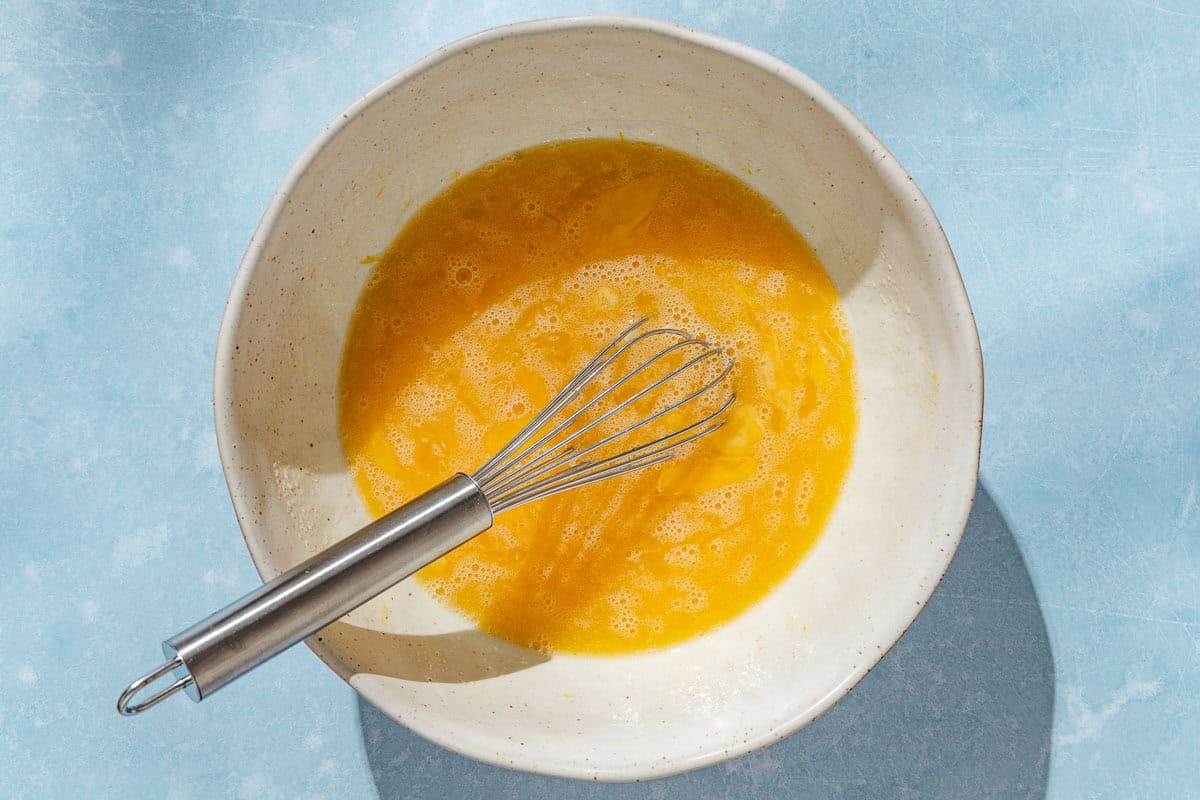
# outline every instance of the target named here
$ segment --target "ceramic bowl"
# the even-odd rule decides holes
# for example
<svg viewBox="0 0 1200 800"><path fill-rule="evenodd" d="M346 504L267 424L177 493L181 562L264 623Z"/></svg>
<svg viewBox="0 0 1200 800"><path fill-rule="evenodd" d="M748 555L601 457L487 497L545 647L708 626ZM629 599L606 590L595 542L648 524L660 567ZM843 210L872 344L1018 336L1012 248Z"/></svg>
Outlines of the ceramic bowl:
<svg viewBox="0 0 1200 800"><path fill-rule="evenodd" d="M486 31L440 49L366 93L321 132L288 173L254 235L230 295L220 334L215 373L216 426L223 467L250 554L264 579L273 576L369 521L345 468L336 419L339 362L352 310L369 273L364 257L383 252L415 210L461 174L510 151L553 140L606 136L650 141L687 152L737 175L777 205L811 243L841 292L857 357L861 423L844 489L822 537L785 582L734 622L671 649L618 657L541 656L483 634L410 579L308 640L312 651L379 709L434 742L482 761L528 771L593 780L647 779L708 765L769 744L807 724L848 692L901 636L932 593L955 551L975 489L981 428L982 370L976 329L952 252L926 199L887 149L829 93L789 65L739 44L664 23L632 18L588 17L539 21Z"/></svg>

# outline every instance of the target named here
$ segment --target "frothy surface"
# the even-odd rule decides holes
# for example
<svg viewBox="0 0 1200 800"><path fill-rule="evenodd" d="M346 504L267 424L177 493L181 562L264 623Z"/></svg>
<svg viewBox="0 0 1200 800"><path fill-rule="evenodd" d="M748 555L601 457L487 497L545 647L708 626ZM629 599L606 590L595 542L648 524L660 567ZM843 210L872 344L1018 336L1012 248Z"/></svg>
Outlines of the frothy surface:
<svg viewBox="0 0 1200 800"><path fill-rule="evenodd" d="M793 568L819 534L838 495L851 455L856 423L852 350L835 289L804 240L772 206L735 178L682 154L645 143L588 139L523 150L464 176L417 214L378 263L353 319L341 374L340 426L351 473L371 512L379 516L457 471L472 472L507 441L608 340L638 315L654 314L656 324L677 325L726 348L739 362L732 376L738 397L729 423L677 462L558 496L499 515L493 529L420 572L421 581L488 631L527 646L572 652L613 653L672 644L728 621L762 597Z"/></svg>

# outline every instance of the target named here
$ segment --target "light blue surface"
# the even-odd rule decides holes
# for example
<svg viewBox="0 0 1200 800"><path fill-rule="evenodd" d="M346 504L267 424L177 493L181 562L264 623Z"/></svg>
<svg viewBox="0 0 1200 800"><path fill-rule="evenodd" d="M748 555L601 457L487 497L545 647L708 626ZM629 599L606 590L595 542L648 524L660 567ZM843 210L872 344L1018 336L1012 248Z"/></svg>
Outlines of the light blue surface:
<svg viewBox="0 0 1200 800"><path fill-rule="evenodd" d="M1182 0L1061 3L782 3L741 11L736 3L337 4L244 2L158 6L5 0L0 22L0 797L240 798L567 797L1200 797L1200 170L1200 5ZM959 556L935 598L909 634L849 698L807 730L757 755L665 782L609 787L539 779L476 764L422 742L369 708L302 648L199 706L177 700L136 721L116 717L115 693L155 660L158 640L255 584L220 473L211 421L211 363L224 300L248 237L286 169L321 126L363 91L434 47L475 30L519 19L602 10L667 18L743 41L789 61L833 91L882 138L925 190L955 249L976 312L988 374L981 492Z"/></svg>

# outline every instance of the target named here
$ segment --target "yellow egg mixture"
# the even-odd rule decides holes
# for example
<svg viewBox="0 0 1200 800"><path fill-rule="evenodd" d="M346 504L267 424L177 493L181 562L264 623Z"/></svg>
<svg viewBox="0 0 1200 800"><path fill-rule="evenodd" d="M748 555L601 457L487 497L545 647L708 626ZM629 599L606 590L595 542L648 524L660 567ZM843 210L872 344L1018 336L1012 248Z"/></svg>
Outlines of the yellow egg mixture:
<svg viewBox="0 0 1200 800"><path fill-rule="evenodd" d="M352 321L341 373L340 428L350 471L372 514L381 515L458 471L472 472L504 444L588 359L633 319L653 313L651 324L681 327L727 349L738 361L731 377L738 396L728 423L675 462L563 494L498 515L494 528L421 571L419 578L435 593L497 636L538 649L583 653L616 653L673 644L730 620L768 593L794 567L822 530L849 466L857 422L852 348L836 290L805 241L775 208L737 179L690 157L650 144L608 139L555 143L512 154L462 177L415 215L376 266Z"/></svg>

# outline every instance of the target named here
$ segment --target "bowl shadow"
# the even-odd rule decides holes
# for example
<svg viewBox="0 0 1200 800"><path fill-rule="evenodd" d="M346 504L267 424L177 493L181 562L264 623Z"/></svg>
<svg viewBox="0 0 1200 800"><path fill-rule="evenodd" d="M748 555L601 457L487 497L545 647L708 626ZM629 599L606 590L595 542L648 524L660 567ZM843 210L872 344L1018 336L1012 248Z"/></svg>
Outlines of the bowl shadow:
<svg viewBox="0 0 1200 800"><path fill-rule="evenodd" d="M1053 659L1040 606L1019 548L1001 512L981 482L959 550L939 588L911 628L867 677L835 707L793 736L748 756L698 771L645 783L605 785L525 774L475 762L430 743L396 723L360 697L358 703L362 739L369 767L381 799L435 796L442 798L570 798L595 796L667 799L709 797L774 798L782 796L844 798L1045 798L1048 777L1055 682Z"/></svg>

